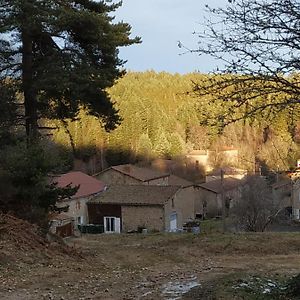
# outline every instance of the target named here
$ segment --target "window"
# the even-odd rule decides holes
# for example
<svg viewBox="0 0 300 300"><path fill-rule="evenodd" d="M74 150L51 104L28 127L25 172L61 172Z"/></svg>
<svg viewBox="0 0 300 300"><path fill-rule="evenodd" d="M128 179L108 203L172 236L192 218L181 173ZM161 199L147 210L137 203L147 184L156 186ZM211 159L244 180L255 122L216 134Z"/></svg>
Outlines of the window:
<svg viewBox="0 0 300 300"><path fill-rule="evenodd" d="M116 231L115 230L115 219L113 218L106 218L106 227L107 231L112 232Z"/></svg>
<svg viewBox="0 0 300 300"><path fill-rule="evenodd" d="M77 223L80 225L84 224L83 223L83 216L79 216L78 218L77 216Z"/></svg>
<svg viewBox="0 0 300 300"><path fill-rule="evenodd" d="M76 210L80 210L81 206L81 205L80 201L77 201L76 204Z"/></svg>

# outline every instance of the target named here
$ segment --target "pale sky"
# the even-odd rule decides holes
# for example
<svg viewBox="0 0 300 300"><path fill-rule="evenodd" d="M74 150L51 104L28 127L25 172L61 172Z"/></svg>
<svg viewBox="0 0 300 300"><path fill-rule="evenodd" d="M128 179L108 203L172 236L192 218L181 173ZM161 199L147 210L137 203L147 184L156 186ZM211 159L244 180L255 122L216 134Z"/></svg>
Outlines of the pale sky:
<svg viewBox="0 0 300 300"><path fill-rule="evenodd" d="M123 0L123 5L116 12L116 20L122 20L128 23L132 26L132 36L141 36L143 43L120 49L120 57L127 61L125 68L132 71L143 71L152 69L156 71L165 71L173 73L186 73L196 71L205 73L213 70L218 65L210 57L201 57L196 54L189 53L180 55L184 50L178 48L178 41L182 42L185 46L191 49L197 48L198 38L192 33L195 31L201 31L201 25L204 21L205 9L205 4L209 4L212 7L224 6L227 0Z"/></svg>

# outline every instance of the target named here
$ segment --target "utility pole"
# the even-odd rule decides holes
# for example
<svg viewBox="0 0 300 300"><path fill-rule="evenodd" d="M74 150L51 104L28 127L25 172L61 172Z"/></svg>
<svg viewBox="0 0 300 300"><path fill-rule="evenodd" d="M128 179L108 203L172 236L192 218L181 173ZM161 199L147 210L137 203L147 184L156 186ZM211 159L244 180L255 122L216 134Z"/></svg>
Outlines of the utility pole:
<svg viewBox="0 0 300 300"><path fill-rule="evenodd" d="M224 171L221 167L221 193L222 209L222 213L223 229L223 233L227 232L226 231L226 207L225 203L224 186Z"/></svg>

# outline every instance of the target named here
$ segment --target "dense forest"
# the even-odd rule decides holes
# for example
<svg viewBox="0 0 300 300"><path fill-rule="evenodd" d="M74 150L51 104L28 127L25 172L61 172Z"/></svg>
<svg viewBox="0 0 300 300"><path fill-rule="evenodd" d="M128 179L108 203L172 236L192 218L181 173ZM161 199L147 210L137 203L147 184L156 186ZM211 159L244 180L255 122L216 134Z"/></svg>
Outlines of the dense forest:
<svg viewBox="0 0 300 300"><path fill-rule="evenodd" d="M224 125L224 111L230 111L229 103L219 101L215 101L214 95L199 96L193 92L195 84L200 82L205 83L213 75L208 75L196 73L183 75L149 71L141 73L131 72L122 78L108 91L115 104L122 121L118 128L110 132L106 132L99 120L86 114L82 108L77 120L58 121L54 123L58 129L52 132L54 140L66 148L71 149L75 156L86 160L95 155L105 155L106 161L110 164L114 164L144 160L149 161L157 157L166 158L179 158L194 150L217 150L230 146L238 149L240 160L238 166L247 169L253 168L253 161L258 160L272 171L292 169L298 157L300 136L299 125L296 109L285 108L273 115L269 114L250 115L246 118ZM237 116L242 112L235 109L230 117ZM258 101L269 101L261 97Z"/></svg>

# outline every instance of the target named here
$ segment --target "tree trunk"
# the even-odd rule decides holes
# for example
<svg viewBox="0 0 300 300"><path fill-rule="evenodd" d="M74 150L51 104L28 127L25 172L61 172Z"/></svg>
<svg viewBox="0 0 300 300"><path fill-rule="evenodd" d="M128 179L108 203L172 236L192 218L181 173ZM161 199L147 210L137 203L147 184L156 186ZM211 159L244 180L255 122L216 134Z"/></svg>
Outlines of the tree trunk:
<svg viewBox="0 0 300 300"><path fill-rule="evenodd" d="M38 126L37 107L37 103L36 94L33 87L33 59L32 38L29 31L27 29L23 29L22 32L22 80L24 95L25 120L25 122L27 139L29 143L36 139L38 134Z"/></svg>

